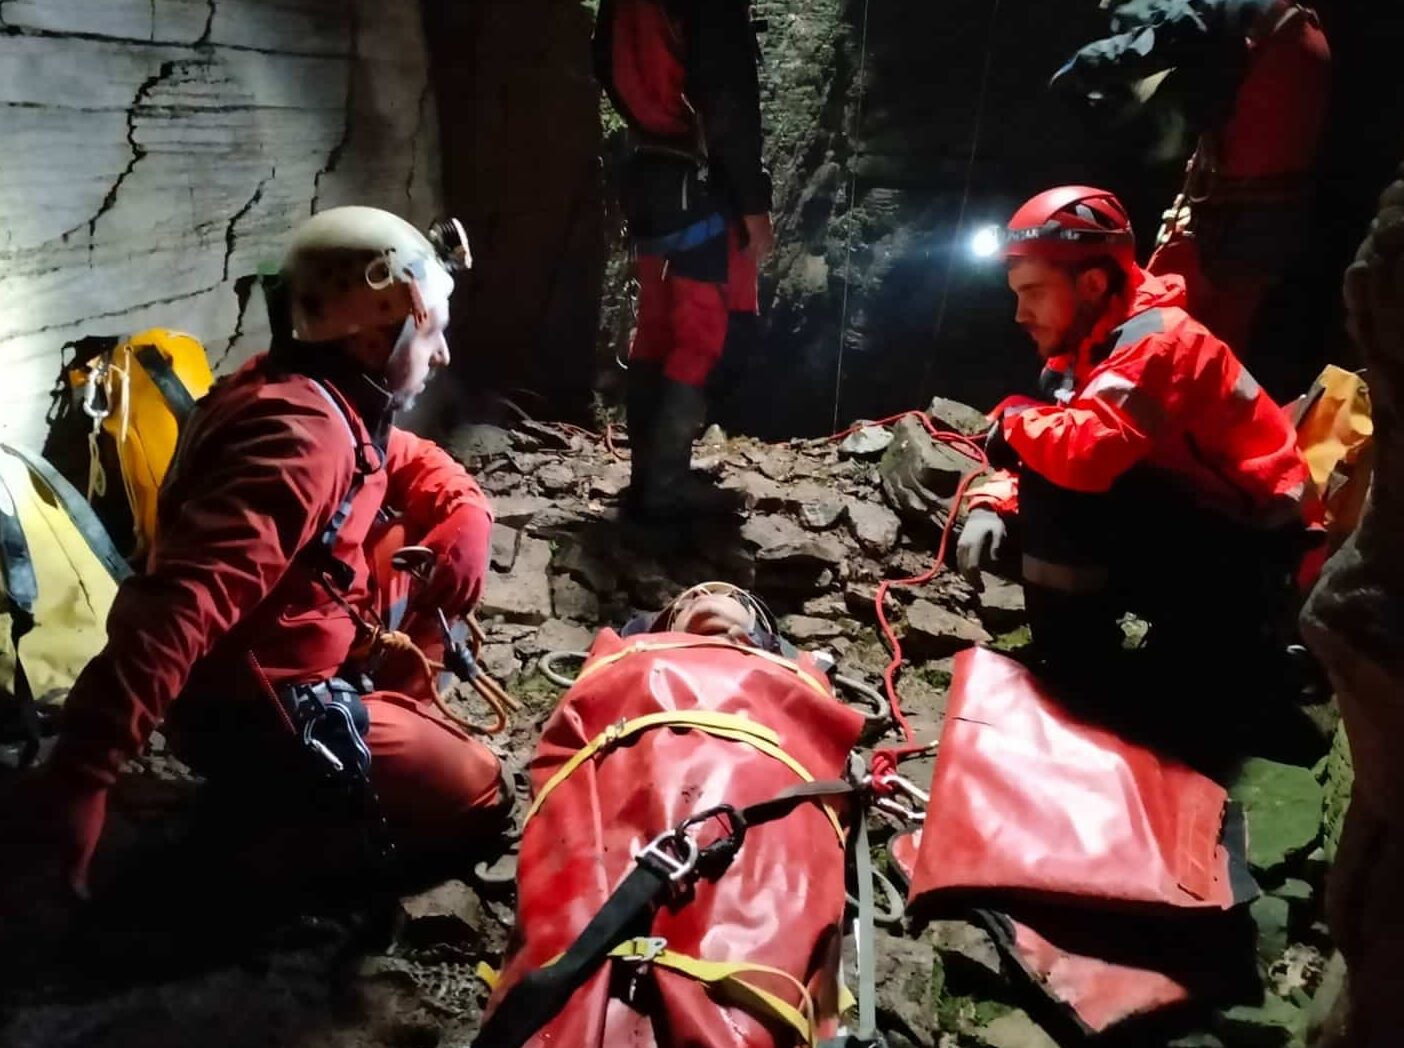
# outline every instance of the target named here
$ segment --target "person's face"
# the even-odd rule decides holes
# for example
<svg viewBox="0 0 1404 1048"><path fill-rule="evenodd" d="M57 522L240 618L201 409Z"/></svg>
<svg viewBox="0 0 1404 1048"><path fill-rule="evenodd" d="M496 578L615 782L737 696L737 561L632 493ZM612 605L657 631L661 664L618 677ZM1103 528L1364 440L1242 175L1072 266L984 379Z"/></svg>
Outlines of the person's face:
<svg viewBox="0 0 1404 1048"><path fill-rule="evenodd" d="M390 356L385 368L384 383L391 395L393 406L398 410L408 409L427 385L434 372L450 363L450 353L445 336L449 320L449 304L445 301L430 308L423 323L410 328Z"/></svg>
<svg viewBox="0 0 1404 1048"><path fill-rule="evenodd" d="M1044 360L1075 347L1075 343L1089 331L1106 305L1108 283L1106 273L1099 269L1090 269L1079 273L1040 259L1020 258L1011 261L1008 268L1008 282L1017 299L1015 320L1034 342Z"/></svg>
<svg viewBox="0 0 1404 1048"><path fill-rule="evenodd" d="M736 640L745 639L755 625L754 616L741 602L729 596L713 594L699 594L684 601L675 610L673 621L673 630L705 636L718 636Z"/></svg>

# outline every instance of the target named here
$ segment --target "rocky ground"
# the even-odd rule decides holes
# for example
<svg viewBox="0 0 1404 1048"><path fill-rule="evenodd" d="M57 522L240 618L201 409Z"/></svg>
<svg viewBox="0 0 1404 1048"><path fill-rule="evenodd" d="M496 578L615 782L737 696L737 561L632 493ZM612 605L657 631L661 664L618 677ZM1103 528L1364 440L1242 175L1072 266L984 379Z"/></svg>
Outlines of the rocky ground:
<svg viewBox="0 0 1404 1048"><path fill-rule="evenodd" d="M970 460L930 439L916 419L861 429L844 440L766 444L709 433L696 461L748 496L747 517L670 536L638 531L617 520L618 496L627 483L627 452L596 436L524 420L511 429L472 425L448 442L496 500L491 576L481 616L488 635L481 661L524 705L500 751L518 767L529 757L535 734L563 691L540 672L543 653L585 650L600 625L619 625L637 609L656 609L687 585L717 577L755 588L771 605L792 641L835 653L842 673L876 684L889 657L875 626L874 598L880 580L918 575L930 568L947 506ZM452 879L402 889L390 946L356 922L330 888L318 905L277 905L265 887L232 888L198 869L165 877L180 888L165 894L160 877L119 878L105 917L83 931L81 968L68 959L0 979L0 1044L7 1048L113 1048L195 1044L217 1048L265 1045L346 1048L458 1048L470 1042L485 992L476 967L499 962L513 923L509 855L488 867L463 864ZM1348 787L1349 758L1339 746L1314 769L1252 760L1233 792L1249 811L1253 869L1266 894L1253 907L1266 995L1228 1011L1187 1019L1178 1031L1133 1044L1207 1048L1297 1044L1328 972L1319 891ZM943 920L919 932L889 927L878 942L881 1021L893 1046L1021 1048L1063 1044L1039 1024L1027 989L973 925ZM903 639L902 695L918 739L934 739L940 732L952 655L972 643L1017 650L1026 640L1019 587L987 574L978 590L948 571L927 584L893 589L888 610ZM143 841L189 813L192 785L157 743L131 770L118 794L119 842L139 857ZM938 401L931 409L941 428L978 432L981 417L960 405ZM914 762L904 770L920 783L930 779L930 763Z"/></svg>

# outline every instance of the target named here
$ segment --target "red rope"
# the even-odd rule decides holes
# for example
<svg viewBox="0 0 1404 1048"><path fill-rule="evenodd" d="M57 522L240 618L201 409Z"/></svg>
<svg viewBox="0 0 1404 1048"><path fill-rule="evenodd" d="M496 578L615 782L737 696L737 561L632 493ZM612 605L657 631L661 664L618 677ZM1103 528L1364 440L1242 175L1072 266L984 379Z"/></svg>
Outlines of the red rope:
<svg viewBox="0 0 1404 1048"><path fill-rule="evenodd" d="M874 787L880 792L887 792L883 784L887 776L893 774L901 761L929 750L931 744L916 744L911 726L902 708L895 681L903 661L901 643L887 617L885 605L891 587L919 586L931 581L942 569L959 509L970 483L988 467L981 443L961 433L939 430L925 412L911 410L877 421L859 423L833 436L830 440L839 440L863 428L888 424L908 416L917 417L935 442L947 444L974 460L978 464L961 478L951 502L934 561L928 570L919 575L902 579L884 579L879 585L875 599L877 621L892 656L883 673L884 689L892 718L902 733L903 745L882 748L874 752L871 763L871 774Z"/></svg>

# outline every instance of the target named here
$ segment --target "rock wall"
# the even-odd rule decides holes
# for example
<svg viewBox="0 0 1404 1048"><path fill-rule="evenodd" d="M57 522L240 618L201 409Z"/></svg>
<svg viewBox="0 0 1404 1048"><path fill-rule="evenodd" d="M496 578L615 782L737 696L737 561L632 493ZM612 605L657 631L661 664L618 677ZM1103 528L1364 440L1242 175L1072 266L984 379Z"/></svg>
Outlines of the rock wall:
<svg viewBox="0 0 1404 1048"><path fill-rule="evenodd" d="M1404 319L1400 263L1404 250L1404 174L1383 194L1377 217L1346 276L1345 289L1353 335L1364 355L1371 394L1376 459L1374 479L1359 529L1329 561L1303 613L1302 622L1307 639L1327 667L1338 692L1355 767L1357 791L1377 814L1397 823L1404 811L1404 778L1399 775L1394 749L1404 730L1404 652L1399 641L1404 632L1404 566L1398 539L1404 524Z"/></svg>
<svg viewBox="0 0 1404 1048"><path fill-rule="evenodd" d="M266 318L251 279L261 262L277 260L290 226L319 208L353 202L387 207L423 223L442 209L436 123L418 4L348 0L0 0L0 140L5 143L0 188L0 439L41 443L48 397L64 343L81 335L127 332L154 325L183 328L203 339L217 368L223 372L266 345Z"/></svg>
<svg viewBox="0 0 1404 1048"><path fill-rule="evenodd" d="M521 401L533 414L583 419L590 404L605 266L600 94L591 76L592 3L570 0L422 0L434 71L435 96L441 100L445 198L449 209L464 221L473 242L475 265L455 298L454 369L460 388L445 398L445 422L463 410L460 394L488 386L517 393L525 386L539 396Z"/></svg>

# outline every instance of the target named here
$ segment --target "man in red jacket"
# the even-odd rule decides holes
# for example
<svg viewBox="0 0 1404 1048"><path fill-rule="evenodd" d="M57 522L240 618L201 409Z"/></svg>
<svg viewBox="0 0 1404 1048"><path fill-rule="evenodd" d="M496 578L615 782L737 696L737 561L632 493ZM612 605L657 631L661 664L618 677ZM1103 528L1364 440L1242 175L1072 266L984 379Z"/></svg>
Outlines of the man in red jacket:
<svg viewBox="0 0 1404 1048"><path fill-rule="evenodd" d="M637 258L638 316L629 356L626 408L631 449L631 482L626 506L640 518L661 520L738 508L733 495L710 486L690 470L691 448L707 417L706 387L726 343L731 315L758 313L757 264L772 248L771 181L762 163L762 134L757 67L758 51L747 0L601 0L595 36L597 77L631 133L631 153L622 173L622 201Z"/></svg>
<svg viewBox="0 0 1404 1048"><path fill-rule="evenodd" d="M319 213L296 232L280 277L291 329L275 335L274 349L221 382L199 405L185 429L159 502L157 535L145 570L122 585L108 620L108 644L81 674L66 702L53 755L21 796L30 820L27 851L11 836L9 861L49 870L81 894L105 818L108 793L122 767L162 724L176 751L209 777L296 798L307 779L368 777L394 840L410 847L466 843L500 800L498 761L486 748L437 710L425 682L378 671L369 650L379 628L396 626L429 646L439 611L459 616L477 602L484 578L492 513L478 485L442 449L392 425L395 411L408 404L450 355L444 339L455 267L468 262L460 225L447 223L439 247L397 216L370 208L346 207ZM415 594L371 563L402 542L428 548L435 567Z"/></svg>
<svg viewBox="0 0 1404 1048"><path fill-rule="evenodd" d="M1083 47L1054 78L1053 88L1070 93L1098 113L1135 93L1135 85L1177 69L1189 123L1200 135L1183 191L1168 215L1147 269L1156 274L1179 273L1186 279L1190 313L1246 358L1259 305L1295 255L1305 225L1311 178L1330 93L1331 54L1316 14L1290 0L1132 0L1116 5L1112 15L1113 35Z"/></svg>
<svg viewBox="0 0 1404 1048"><path fill-rule="evenodd" d="M1307 476L1291 424L1225 344L1186 312L1183 282L1148 274L1135 263L1133 234L1125 210L1113 194L1083 185L1042 192L1019 209L1009 224L1005 252L1009 283L1018 299L1016 320L1032 338L1045 362L1042 384L1048 403L1013 397L997 408L987 446L992 464L1012 469L974 495L957 556L969 572L1004 540L1004 518L1018 513L1026 603L1038 653L1051 663L1093 665L1120 646L1119 616L1132 609L1152 622L1152 635L1175 651L1207 652L1219 644L1243 658L1276 613L1271 594L1286 592L1303 533L1302 502Z"/></svg>

